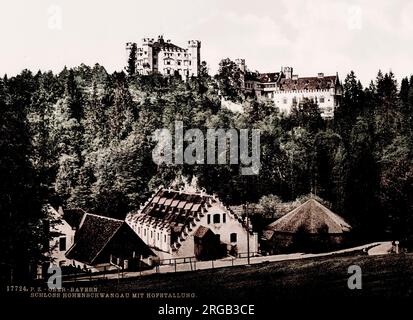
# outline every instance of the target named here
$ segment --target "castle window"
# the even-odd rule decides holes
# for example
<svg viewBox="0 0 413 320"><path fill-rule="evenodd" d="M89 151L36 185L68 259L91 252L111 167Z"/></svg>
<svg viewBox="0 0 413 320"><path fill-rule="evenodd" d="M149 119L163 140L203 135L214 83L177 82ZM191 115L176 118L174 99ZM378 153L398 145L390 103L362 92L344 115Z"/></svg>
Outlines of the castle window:
<svg viewBox="0 0 413 320"><path fill-rule="evenodd" d="M325 102L325 98L323 97L324 96L320 97L320 103L324 103Z"/></svg>
<svg viewBox="0 0 413 320"><path fill-rule="evenodd" d="M152 230L150 234L151 238L153 238L153 232Z"/></svg>
<svg viewBox="0 0 413 320"><path fill-rule="evenodd" d="M283 104L287 104L287 98L283 98Z"/></svg>
<svg viewBox="0 0 413 320"><path fill-rule="evenodd" d="M167 239L165 234L164 237L164 241L166 244Z"/></svg>
<svg viewBox="0 0 413 320"><path fill-rule="evenodd" d="M140 227L138 227L138 232L140 235L141 230L140 232Z"/></svg>
<svg viewBox="0 0 413 320"><path fill-rule="evenodd" d="M157 233L157 239L159 242L160 237L159 233Z"/></svg>
<svg viewBox="0 0 413 320"><path fill-rule="evenodd" d="M220 223L220 214L214 214L213 217L213 223L215 224L216 223Z"/></svg>
<svg viewBox="0 0 413 320"><path fill-rule="evenodd" d="M144 229L144 236L146 236L146 229Z"/></svg>
<svg viewBox="0 0 413 320"><path fill-rule="evenodd" d="M223 223L226 223L226 215L224 212L223 217Z"/></svg>
<svg viewBox="0 0 413 320"><path fill-rule="evenodd" d="M232 243L237 242L237 233L231 233L230 236L230 242Z"/></svg>
<svg viewBox="0 0 413 320"><path fill-rule="evenodd" d="M209 213L207 216L207 223L210 224L211 222L211 216Z"/></svg>
<svg viewBox="0 0 413 320"><path fill-rule="evenodd" d="M178 66L182 65L181 64L181 60L178 60L177 63Z"/></svg>
<svg viewBox="0 0 413 320"><path fill-rule="evenodd" d="M297 97L293 97L292 102L295 106L297 103Z"/></svg>

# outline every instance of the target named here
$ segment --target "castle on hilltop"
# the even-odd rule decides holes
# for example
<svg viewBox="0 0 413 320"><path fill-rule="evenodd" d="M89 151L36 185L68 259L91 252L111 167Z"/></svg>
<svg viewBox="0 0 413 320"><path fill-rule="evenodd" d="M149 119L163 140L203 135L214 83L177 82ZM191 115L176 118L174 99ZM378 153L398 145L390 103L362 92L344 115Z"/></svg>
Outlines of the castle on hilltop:
<svg viewBox="0 0 413 320"><path fill-rule="evenodd" d="M152 38L144 38L140 46L137 46L137 57L136 70L138 74L145 75L153 73L159 73L166 76L171 75L180 75L184 80L194 76L198 76L201 62L200 55L201 42L197 40L189 40L186 48L179 47L171 42L171 40L165 40L161 34L156 41ZM127 51L130 51L136 43L127 43Z"/></svg>
<svg viewBox="0 0 413 320"><path fill-rule="evenodd" d="M244 59L237 59L236 62L241 73L242 89L245 92L255 93L258 98L265 98L273 100L276 106L279 108L280 112L288 114L294 105L298 105L307 99L313 101L319 106L322 117L326 119L333 118L335 109L339 107L342 94L342 87L338 75L325 76L324 73L320 73L316 76L310 77L303 77L293 74L293 67L282 67L280 72L270 73L262 73L252 72L247 69Z"/></svg>
<svg viewBox="0 0 413 320"><path fill-rule="evenodd" d="M339 107L342 94L342 88L338 74L326 76L322 73L311 77L299 77L293 73L293 67L282 67L280 72L265 73L253 72L248 69L245 63L245 59L237 59L236 62L241 75L241 88L243 92L254 94L260 99L271 99L282 113L288 114L295 105L299 105L306 100L311 100L319 106L322 117L326 119L333 118L335 109ZM132 50L136 51L136 73L143 75L158 73L164 76L178 75L185 80L199 75L201 63L200 53L201 49L201 42L197 40L189 40L186 49L176 45L169 40L165 40L161 34L156 41L152 38L144 38L139 46L135 43L130 42L125 46L130 56Z"/></svg>

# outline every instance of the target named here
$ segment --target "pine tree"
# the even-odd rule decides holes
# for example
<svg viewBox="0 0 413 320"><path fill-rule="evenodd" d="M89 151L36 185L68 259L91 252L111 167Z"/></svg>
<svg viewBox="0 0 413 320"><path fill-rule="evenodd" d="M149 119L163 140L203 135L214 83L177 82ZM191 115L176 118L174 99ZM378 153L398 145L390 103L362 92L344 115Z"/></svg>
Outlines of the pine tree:
<svg viewBox="0 0 413 320"><path fill-rule="evenodd" d="M36 172L30 160L32 153L32 148L27 118L27 105L21 105L30 100L32 92L28 91L33 80L26 71L18 76L9 80L0 80L0 155L0 191L0 249L1 253L0 262L2 270L1 278L10 283L14 283L31 278L37 264L41 262L42 258L43 245L46 240L46 236L42 227L42 222L47 216L46 212L42 210L42 203L45 199L41 197L40 185Z"/></svg>
<svg viewBox="0 0 413 320"><path fill-rule="evenodd" d="M129 50L128 64L126 68L125 68L127 73L129 77L133 77L136 73L137 61L137 44L135 43L130 43Z"/></svg>

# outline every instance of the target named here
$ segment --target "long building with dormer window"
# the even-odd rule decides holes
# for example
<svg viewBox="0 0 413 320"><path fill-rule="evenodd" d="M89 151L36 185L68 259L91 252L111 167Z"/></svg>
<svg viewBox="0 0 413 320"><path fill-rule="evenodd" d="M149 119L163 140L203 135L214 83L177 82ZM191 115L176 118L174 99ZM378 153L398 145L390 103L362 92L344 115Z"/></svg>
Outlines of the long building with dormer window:
<svg viewBox="0 0 413 320"><path fill-rule="evenodd" d="M298 105L307 99L311 100L319 106L321 116L325 119L330 119L334 117L334 111L339 107L342 94L342 87L338 75L325 76L324 73L318 73L317 76L309 77L303 77L293 74L293 67L282 67L280 72L270 73L262 73L252 72L247 69L244 59L237 59L236 62L243 76L242 83L242 89L246 92L254 93L260 99L268 99L273 100L275 105L279 108L280 112L285 114L289 114L294 105Z"/></svg>
<svg viewBox="0 0 413 320"><path fill-rule="evenodd" d="M161 188L137 211L127 214L126 221L144 242L161 258L166 259L174 257L195 257L200 260L214 259L229 255L245 254L248 250L248 244L247 237L249 237L250 253L258 252L258 234L251 232L252 228L248 223L226 206L215 196L208 195L202 192L187 192Z"/></svg>

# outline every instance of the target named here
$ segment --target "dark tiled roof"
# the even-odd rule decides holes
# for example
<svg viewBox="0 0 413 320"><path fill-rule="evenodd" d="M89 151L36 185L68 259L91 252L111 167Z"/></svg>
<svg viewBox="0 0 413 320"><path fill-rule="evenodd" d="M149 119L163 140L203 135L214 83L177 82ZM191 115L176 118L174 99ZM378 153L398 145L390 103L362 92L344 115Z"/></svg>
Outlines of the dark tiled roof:
<svg viewBox="0 0 413 320"><path fill-rule="evenodd" d="M350 231L350 225L346 222L341 217L334 213L314 199L310 199L303 204L269 225L266 229L278 232L295 233L300 231L304 231L307 233L316 234L322 232L330 234L338 234Z"/></svg>
<svg viewBox="0 0 413 320"><path fill-rule="evenodd" d="M276 82L280 80L281 75L282 74L278 72L274 73L261 73L251 72L247 72L245 75L245 80L250 81L257 81L263 83L267 83Z"/></svg>
<svg viewBox="0 0 413 320"><path fill-rule="evenodd" d="M162 38L159 38L155 43L154 41L153 47L160 50L174 51L185 52L186 50L170 42L166 41Z"/></svg>
<svg viewBox="0 0 413 320"><path fill-rule="evenodd" d="M262 239L265 240L270 240L272 237L274 233L274 231L272 230L264 230L262 234Z"/></svg>
<svg viewBox="0 0 413 320"><path fill-rule="evenodd" d="M205 194L197 193L190 193L182 191L178 191L165 189L160 189L149 201L142 211L138 215L138 212L130 212L130 221L148 221L156 225L162 225L171 229L172 235L171 233L172 243L176 240L180 233L184 231L185 227L193 225L193 221L201 212L203 208L208 207L216 201L213 197Z"/></svg>
<svg viewBox="0 0 413 320"><path fill-rule="evenodd" d="M276 72L278 73L266 73L260 74L259 73L258 80L263 83L272 82L277 82L280 78L280 73Z"/></svg>
<svg viewBox="0 0 413 320"><path fill-rule="evenodd" d="M99 254L106 246L110 240L120 228L123 225L124 221L92 214L86 214L80 228L75 235L75 243L69 250L66 255L68 259L73 259L87 264L92 265Z"/></svg>
<svg viewBox="0 0 413 320"><path fill-rule="evenodd" d="M194 237L203 238L209 231L212 232L208 227L203 226L199 226L199 227L194 234Z"/></svg>
<svg viewBox="0 0 413 320"><path fill-rule="evenodd" d="M283 78L280 82L280 90L290 91L295 90L320 90L334 88L337 80L337 76L325 76L323 77L307 77L299 78L296 80Z"/></svg>
<svg viewBox="0 0 413 320"><path fill-rule="evenodd" d="M72 228L77 229L78 229L83 217L86 213L83 209L77 208L73 209L65 209L63 212L63 218Z"/></svg>
<svg viewBox="0 0 413 320"><path fill-rule="evenodd" d="M196 213L200 212L202 207L210 201L215 201L211 196L191 193L188 193L163 189L152 198L150 202L142 212L144 214L151 217L162 220L165 222L179 224L185 224L188 220L192 220Z"/></svg>

